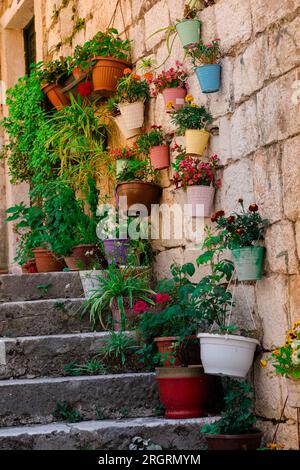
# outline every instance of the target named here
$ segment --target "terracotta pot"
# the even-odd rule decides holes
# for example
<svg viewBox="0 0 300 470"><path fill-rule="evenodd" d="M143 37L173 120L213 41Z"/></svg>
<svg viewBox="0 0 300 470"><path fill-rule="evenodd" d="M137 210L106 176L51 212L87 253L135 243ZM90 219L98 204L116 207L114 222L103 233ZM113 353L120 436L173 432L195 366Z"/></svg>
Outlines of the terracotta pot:
<svg viewBox="0 0 300 470"><path fill-rule="evenodd" d="M192 206L192 216L195 217L199 216L208 217L211 215L215 191L214 187L210 186L193 185L187 187L187 203ZM203 212L200 210L203 206ZM198 213L197 209L199 209Z"/></svg>
<svg viewBox="0 0 300 470"><path fill-rule="evenodd" d="M144 114L145 106L143 101L139 101L132 103L119 103L119 109L124 121L125 125L128 130L135 130L143 126L144 118Z"/></svg>
<svg viewBox="0 0 300 470"><path fill-rule="evenodd" d="M155 146L150 148L150 157L152 166L157 170L167 169L170 165L170 161L169 146L167 145L161 145L159 146Z"/></svg>
<svg viewBox="0 0 300 470"><path fill-rule="evenodd" d="M167 113L172 113L180 109L184 106L185 102L185 97L187 93L186 89L181 87L177 87L179 88L165 88L162 92L164 99L166 108L165 108ZM172 108L170 109L166 106L170 103L172 104Z"/></svg>
<svg viewBox="0 0 300 470"><path fill-rule="evenodd" d="M151 204L159 204L159 202L162 190L159 186L153 183L144 182L138 181L132 181L118 184L116 190L118 198L123 197L127 197L127 208L129 208L135 204L143 205L147 208L148 214L151 214Z"/></svg>
<svg viewBox="0 0 300 470"><path fill-rule="evenodd" d="M197 338L196 336L188 338L179 347L174 355L174 343L178 343L178 337L171 336L169 337L159 337L154 339L158 349L158 351L162 357L161 362L163 367L175 367L185 365L185 366L196 365L201 365L200 351L200 347L197 343Z"/></svg>
<svg viewBox="0 0 300 470"><path fill-rule="evenodd" d="M58 84L54 84L50 85L47 84L42 87L42 90L49 100L54 107L58 110L60 110L67 106L69 106L70 102L68 98L66 97L62 91L63 87L62 86Z"/></svg>
<svg viewBox="0 0 300 470"><path fill-rule="evenodd" d="M75 67L72 71L72 74L75 80L78 80L84 77L85 76L87 71L83 71L80 67L81 66L79 66Z"/></svg>
<svg viewBox="0 0 300 470"><path fill-rule="evenodd" d="M169 368L165 367L156 369L156 379L158 383L160 399L165 409L165 417L171 419L184 419L201 417L207 414L207 407L209 402L210 390L213 378L207 375L203 374L201 367L181 367Z"/></svg>
<svg viewBox="0 0 300 470"><path fill-rule="evenodd" d="M259 431L254 431L253 433L238 435L218 435L208 434L206 435L208 450L256 450L260 447L263 433Z"/></svg>
<svg viewBox="0 0 300 470"><path fill-rule="evenodd" d="M125 68L129 68L132 66L127 61L110 57L96 57L97 62L93 68L92 73L92 78L93 82L94 90L100 92L106 96L112 96L116 92L117 88L117 83L119 79L123 76L123 72Z"/></svg>
<svg viewBox="0 0 300 470"><path fill-rule="evenodd" d="M49 250L41 248L37 248L33 250L33 251L35 258L37 269L39 273L48 272L58 272L63 270L64 264L62 260L55 257L55 255Z"/></svg>
<svg viewBox="0 0 300 470"><path fill-rule="evenodd" d="M101 252L98 246L94 244L84 244L73 247L71 258L73 259L68 267L72 268L69 266L75 267L75 270L88 270L92 268L94 263L98 261L103 267L103 257Z"/></svg>
<svg viewBox="0 0 300 470"><path fill-rule="evenodd" d="M22 273L25 274L33 274L38 272L35 259L29 259L22 267Z"/></svg>

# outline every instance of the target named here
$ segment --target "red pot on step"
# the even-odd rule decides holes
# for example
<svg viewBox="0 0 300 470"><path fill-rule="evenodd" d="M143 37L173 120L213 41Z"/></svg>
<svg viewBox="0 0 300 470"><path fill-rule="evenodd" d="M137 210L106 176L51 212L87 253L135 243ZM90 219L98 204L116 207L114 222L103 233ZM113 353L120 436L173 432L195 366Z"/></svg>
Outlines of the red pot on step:
<svg viewBox="0 0 300 470"><path fill-rule="evenodd" d="M169 145L161 145L159 146L151 147L150 150L150 158L152 166L157 170L167 169L170 165Z"/></svg>

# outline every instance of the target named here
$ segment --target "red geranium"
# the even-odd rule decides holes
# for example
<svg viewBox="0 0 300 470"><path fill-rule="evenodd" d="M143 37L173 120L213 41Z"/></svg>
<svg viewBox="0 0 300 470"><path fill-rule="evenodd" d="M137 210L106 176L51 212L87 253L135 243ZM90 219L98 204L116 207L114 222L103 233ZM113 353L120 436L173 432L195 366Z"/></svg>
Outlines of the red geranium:
<svg viewBox="0 0 300 470"><path fill-rule="evenodd" d="M191 185L212 186L216 188L220 188L221 184L221 180L216 178L216 172L219 167L219 160L217 155L211 156L208 162L203 162L197 158L186 156L183 159L183 155L180 153L174 166L175 172L173 180L177 188L180 186L184 188Z"/></svg>
<svg viewBox="0 0 300 470"><path fill-rule="evenodd" d="M85 83L81 83L78 87L79 96L84 97L90 96L93 90L93 86L91 82L83 82Z"/></svg>
<svg viewBox="0 0 300 470"><path fill-rule="evenodd" d="M169 295L167 294L157 294L155 299L156 303L165 303L170 301L171 299Z"/></svg>
<svg viewBox="0 0 300 470"><path fill-rule="evenodd" d="M148 308L148 304L144 301L140 301L142 300L138 301L137 301L134 306L134 312L138 314L144 313Z"/></svg>

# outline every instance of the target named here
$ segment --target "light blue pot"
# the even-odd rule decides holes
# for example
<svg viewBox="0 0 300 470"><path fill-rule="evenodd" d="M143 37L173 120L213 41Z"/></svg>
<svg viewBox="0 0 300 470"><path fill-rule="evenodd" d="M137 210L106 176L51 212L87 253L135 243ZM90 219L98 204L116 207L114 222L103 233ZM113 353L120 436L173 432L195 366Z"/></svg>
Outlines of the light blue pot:
<svg viewBox="0 0 300 470"><path fill-rule="evenodd" d="M221 83L221 64L208 64L196 68L196 73L201 89L203 93L213 93L219 91Z"/></svg>

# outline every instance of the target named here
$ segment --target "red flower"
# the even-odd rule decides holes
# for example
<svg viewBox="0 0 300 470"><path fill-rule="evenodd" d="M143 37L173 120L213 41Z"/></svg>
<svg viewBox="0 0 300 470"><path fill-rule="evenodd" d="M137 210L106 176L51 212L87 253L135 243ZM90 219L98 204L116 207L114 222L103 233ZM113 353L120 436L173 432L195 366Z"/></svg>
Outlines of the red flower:
<svg viewBox="0 0 300 470"><path fill-rule="evenodd" d="M249 207L249 211L252 212L256 212L258 211L258 207L257 204L251 204Z"/></svg>
<svg viewBox="0 0 300 470"><path fill-rule="evenodd" d="M138 314L144 313L148 308L148 304L144 301L140 301L142 300L138 301L137 301L134 306L134 312Z"/></svg>
<svg viewBox="0 0 300 470"><path fill-rule="evenodd" d="M219 218L224 216L225 214L226 213L222 210L217 212L211 217L211 221L213 222L216 222Z"/></svg>
<svg viewBox="0 0 300 470"><path fill-rule="evenodd" d="M93 90L93 87L91 82L83 82L85 83L81 83L78 87L78 91L81 97L83 97L90 96Z"/></svg>
<svg viewBox="0 0 300 470"><path fill-rule="evenodd" d="M156 303L165 303L170 301L171 299L169 295L167 294L157 294L155 299Z"/></svg>
<svg viewBox="0 0 300 470"><path fill-rule="evenodd" d="M230 224L231 224L235 221L235 217L234 216L230 216L227 218L227 222Z"/></svg>

